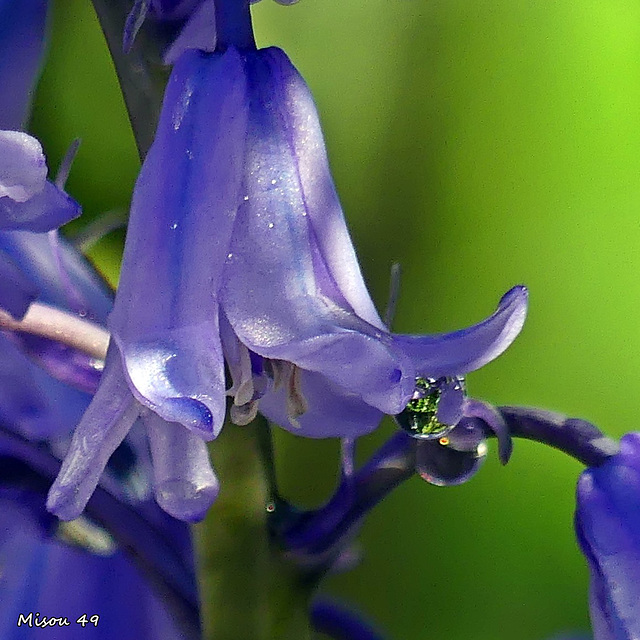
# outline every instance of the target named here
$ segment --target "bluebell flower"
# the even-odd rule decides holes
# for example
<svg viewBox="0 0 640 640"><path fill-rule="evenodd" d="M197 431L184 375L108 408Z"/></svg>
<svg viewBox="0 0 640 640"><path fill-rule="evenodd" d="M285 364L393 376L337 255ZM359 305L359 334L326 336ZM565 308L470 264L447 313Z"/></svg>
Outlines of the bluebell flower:
<svg viewBox="0 0 640 640"><path fill-rule="evenodd" d="M34 231L48 231L57 228L80 214L80 206L63 191L63 184L48 181L46 161L40 142L23 131L31 100L31 94L42 60L44 46L48 0L0 0L0 84L2 91L0 97L0 230L19 229ZM22 316L34 293L10 260L3 256L0 260L0 282L4 282L0 296L0 306L16 316Z"/></svg>
<svg viewBox="0 0 640 640"><path fill-rule="evenodd" d="M258 411L287 429L308 437L357 436L374 429L383 414L400 414L419 390L416 380L443 380L442 419L452 428L464 414L458 377L487 363L505 350L521 330L526 312L526 289L517 286L503 297L496 313L483 322L466 330L438 336L393 335L384 326L367 292L330 175L318 119L309 89L283 52L277 49L239 51L232 46L222 53L185 52L173 68L154 143L145 160L134 192L120 283L108 324L112 341L100 387L76 434L62 473L51 490L49 505L60 517L71 518L79 514L109 456L139 416L150 425L158 420L181 424L191 432L177 430L181 438L212 439L220 432L226 412L226 395L233 396L232 420L245 425ZM225 358L233 384L226 390Z"/></svg>
<svg viewBox="0 0 640 640"><path fill-rule="evenodd" d="M148 487L151 481L143 447L136 438L128 438L113 458L97 492L88 507L86 515L70 524L62 524L45 510L47 488L60 467L60 456L64 454L65 440L61 436L73 427L73 423L59 422L54 438L36 443L23 435L22 420L32 420L27 406L22 412L15 411L11 422L0 419L0 634L7 639L22 639L42 632L36 621L46 618L66 618L69 625L59 632L66 638L99 638L128 637L132 631L139 638L173 640L200 637L194 569L189 528L164 514L149 498ZM78 397L68 389L58 386L51 389L58 403L77 403ZM24 391L34 395L47 389L39 380L38 387ZM19 627L20 615L24 616L25 623ZM87 625L76 622L84 616Z"/></svg>
<svg viewBox="0 0 640 640"><path fill-rule="evenodd" d="M577 491L576 530L580 546L588 562L591 576L590 593L590 613L595 640L631 640L640 637L640 523L640 434L634 433L622 437L620 452L598 467L587 469L580 478Z"/></svg>

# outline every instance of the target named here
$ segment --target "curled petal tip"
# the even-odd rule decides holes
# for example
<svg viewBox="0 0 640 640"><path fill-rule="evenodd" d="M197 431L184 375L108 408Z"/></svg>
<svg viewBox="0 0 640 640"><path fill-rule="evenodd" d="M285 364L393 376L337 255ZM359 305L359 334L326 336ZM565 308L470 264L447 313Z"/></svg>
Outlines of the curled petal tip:
<svg viewBox="0 0 640 640"><path fill-rule="evenodd" d="M200 522L216 499L219 492L219 487L217 483L211 485L199 486L187 480L176 479L164 483L156 487L156 499L161 508L170 515L180 520L193 523Z"/></svg>
<svg viewBox="0 0 640 640"><path fill-rule="evenodd" d="M168 398L156 411L166 420L172 422L177 422L192 429L196 430L208 439L213 439L219 430L214 428L214 421L212 412L203 402L194 398L186 397Z"/></svg>
<svg viewBox="0 0 640 640"><path fill-rule="evenodd" d="M527 288L519 284L507 292L501 299L497 309L492 315L475 325L452 333L427 336L396 335L393 340L413 362L418 374L425 377L434 377L462 375L478 369L501 355L512 343L521 331L526 317L528 296Z"/></svg>
<svg viewBox="0 0 640 640"><path fill-rule="evenodd" d="M79 517L85 506L84 499L80 504L75 497L75 492L73 487L54 486L49 492L46 503L47 511L58 517L60 520L69 521Z"/></svg>

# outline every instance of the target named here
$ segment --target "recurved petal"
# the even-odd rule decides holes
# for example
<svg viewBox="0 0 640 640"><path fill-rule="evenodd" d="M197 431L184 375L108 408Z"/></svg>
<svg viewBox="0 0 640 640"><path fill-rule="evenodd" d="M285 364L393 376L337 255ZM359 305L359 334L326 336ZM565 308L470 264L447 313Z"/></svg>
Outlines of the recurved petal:
<svg viewBox="0 0 640 640"><path fill-rule="evenodd" d="M495 313L483 321L469 328L450 333L430 336L394 335L394 342L411 359L419 376L436 378L442 376L451 376L460 375L476 370L496 358L508 348L522 329L526 315L528 295L527 289L523 286L515 286L503 296Z"/></svg>
<svg viewBox="0 0 640 640"><path fill-rule="evenodd" d="M170 422L178 422L214 437L220 428L224 417L224 371L218 324L218 292L239 200L246 131L247 91L242 59L234 49L223 54L185 53L174 67L166 93L156 138L146 158L134 191L120 283L108 325L119 347L134 394L141 402Z"/></svg>
<svg viewBox="0 0 640 640"><path fill-rule="evenodd" d="M348 394L320 374L308 371L300 371L300 390L308 406L307 411L301 415L293 422L288 411L286 389L283 384L278 390L271 389L260 399L259 408L260 412L271 421L297 435L314 438L337 437L358 437L370 432L376 428L383 416L381 412L364 402L357 396Z"/></svg>
<svg viewBox="0 0 640 640"><path fill-rule="evenodd" d="M640 562L640 434L627 434L622 440L620 453L599 467L586 470L579 480L577 494L576 529L580 546L588 561L591 573L590 609L595 638L599 640L632 640L640 636L640 612L638 608L640 597L640 579L637 572Z"/></svg>
<svg viewBox="0 0 640 640"><path fill-rule="evenodd" d="M73 199L51 182L46 181L42 189L23 202L16 201L6 196L0 199L0 230L20 230L38 232L43 232L56 229L80 215L81 207Z"/></svg>
<svg viewBox="0 0 640 640"><path fill-rule="evenodd" d="M0 88L0 129L21 129L27 120L33 86L37 77L43 51L48 0L0 0Z"/></svg>

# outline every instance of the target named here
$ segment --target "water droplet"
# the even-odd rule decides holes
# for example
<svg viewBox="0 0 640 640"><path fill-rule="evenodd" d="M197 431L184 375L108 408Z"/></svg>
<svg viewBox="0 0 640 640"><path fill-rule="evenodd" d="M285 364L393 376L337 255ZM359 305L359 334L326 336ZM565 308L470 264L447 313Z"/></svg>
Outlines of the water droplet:
<svg viewBox="0 0 640 640"><path fill-rule="evenodd" d="M276 185L277 184L277 180L276 179L272 179L271 182L272 185Z"/></svg>
<svg viewBox="0 0 640 640"><path fill-rule="evenodd" d="M445 378L433 379L418 377L416 381L415 390L412 398L402 412L394 417L397 424L413 437L420 439L433 439L442 438L456 426L443 423L438 420L438 407L442 393L442 387L449 383L449 379Z"/></svg>
<svg viewBox="0 0 640 640"><path fill-rule="evenodd" d="M269 230L270 229L274 228L274 223L269 223L268 226Z"/></svg>
<svg viewBox="0 0 640 640"><path fill-rule="evenodd" d="M173 230L175 230L177 228L178 224L175 222L169 226Z"/></svg>
<svg viewBox="0 0 640 640"><path fill-rule="evenodd" d="M233 257L233 253L228 253L227 255L227 259L231 259Z"/></svg>
<svg viewBox="0 0 640 640"><path fill-rule="evenodd" d="M249 196L247 195L245 195L243 199L244 201L248 201L249 200Z"/></svg>
<svg viewBox="0 0 640 640"><path fill-rule="evenodd" d="M268 502L270 503L267 503L265 508L268 513L273 513L276 509L276 507L274 503L272 502Z"/></svg>
<svg viewBox="0 0 640 640"><path fill-rule="evenodd" d="M81 309L78 311L78 315L82 318L85 318L87 315L87 310L85 309Z"/></svg>

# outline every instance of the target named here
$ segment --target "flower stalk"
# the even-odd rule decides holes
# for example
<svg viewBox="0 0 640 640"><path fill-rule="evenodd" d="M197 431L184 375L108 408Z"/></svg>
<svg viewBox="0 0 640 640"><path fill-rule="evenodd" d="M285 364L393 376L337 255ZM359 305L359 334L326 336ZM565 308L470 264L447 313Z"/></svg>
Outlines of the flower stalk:
<svg viewBox="0 0 640 640"><path fill-rule="evenodd" d="M203 625L203 639L208 640L234 640L239 637L260 640L311 640L308 616L309 602L314 585L301 570L281 557L279 550L270 539L268 521L274 507L272 492L270 463L260 445L262 424L255 422L242 428L228 423L209 449L215 468L225 479L218 498L203 522L195 527L199 562L199 575Z"/></svg>

